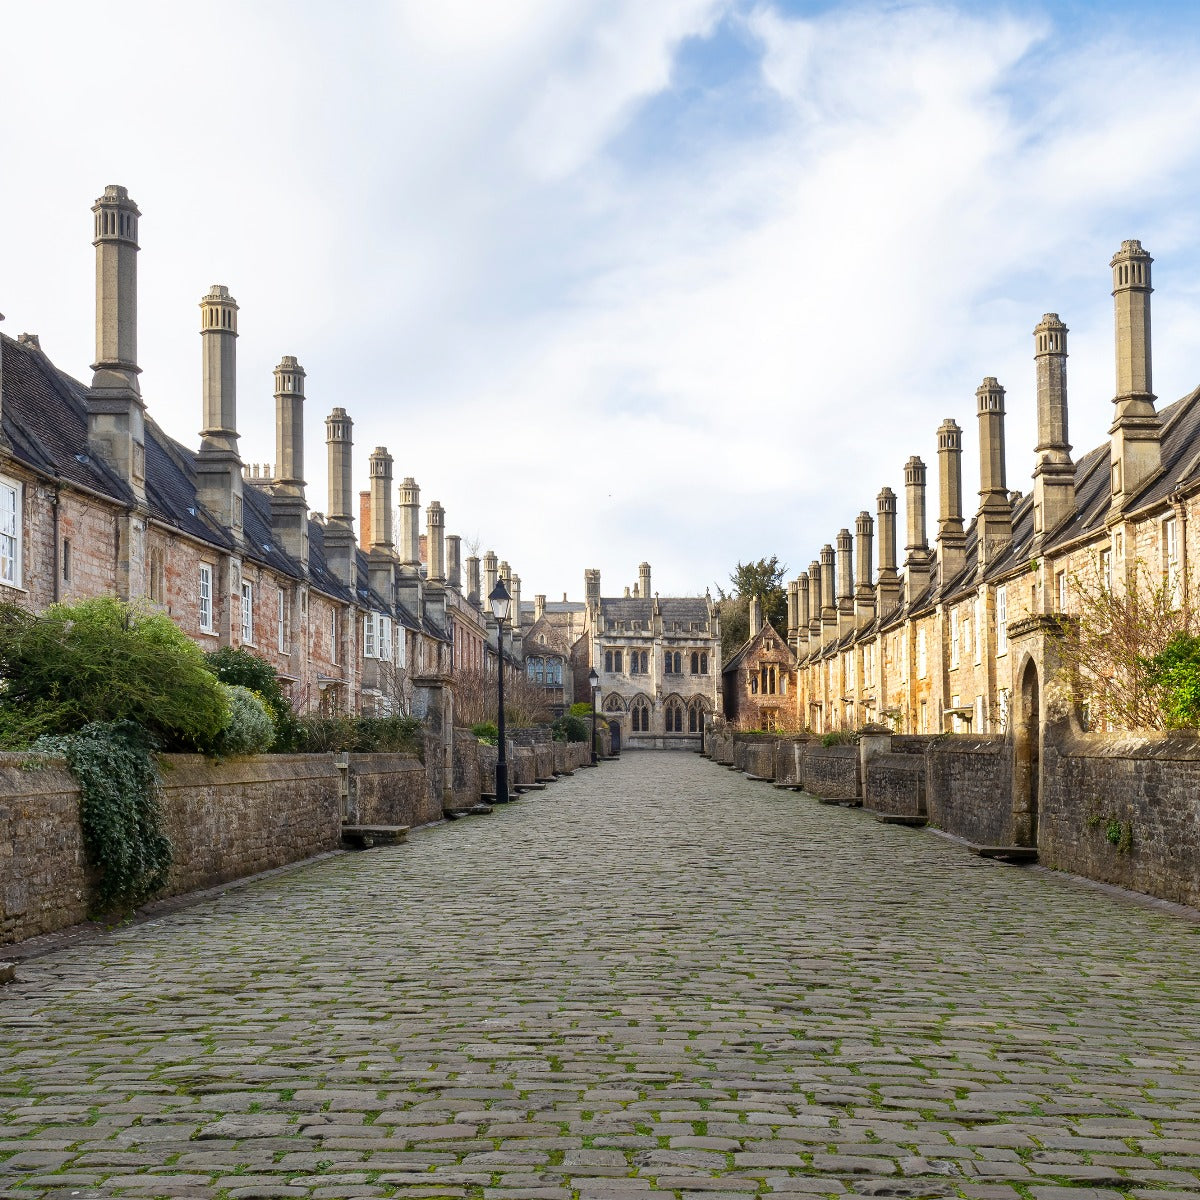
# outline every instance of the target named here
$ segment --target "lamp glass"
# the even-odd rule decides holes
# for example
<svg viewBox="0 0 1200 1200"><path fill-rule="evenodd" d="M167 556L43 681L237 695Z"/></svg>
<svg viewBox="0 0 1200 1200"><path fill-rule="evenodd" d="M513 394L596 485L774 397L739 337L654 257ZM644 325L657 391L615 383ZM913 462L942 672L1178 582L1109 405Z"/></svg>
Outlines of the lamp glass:
<svg viewBox="0 0 1200 1200"><path fill-rule="evenodd" d="M599 685L599 677L594 668L590 670L588 678L589 687L594 691Z"/></svg>
<svg viewBox="0 0 1200 1200"><path fill-rule="evenodd" d="M504 583L503 579L499 579L495 587L489 595L488 599L493 613L498 621L504 621L508 617L511 601L511 597Z"/></svg>

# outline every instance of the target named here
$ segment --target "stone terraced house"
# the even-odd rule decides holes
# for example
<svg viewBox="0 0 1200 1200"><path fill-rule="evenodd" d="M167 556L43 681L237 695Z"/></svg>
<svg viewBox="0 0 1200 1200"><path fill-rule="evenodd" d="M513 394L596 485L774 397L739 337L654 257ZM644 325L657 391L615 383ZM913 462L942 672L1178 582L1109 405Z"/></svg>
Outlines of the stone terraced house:
<svg viewBox="0 0 1200 1200"><path fill-rule="evenodd" d="M304 480L303 413L306 375L295 357L284 355L274 373L277 436L274 466L243 465L237 428L237 304L226 287L214 284L200 302L203 360L201 445L196 452L168 437L148 414L137 376L137 296L138 209L123 187L108 186L93 207L97 281L96 359L90 384L78 381L51 362L32 333L0 339L0 596L38 612L53 603L104 594L148 602L166 611L201 647L246 646L273 663L299 711L387 712L413 705L415 683L426 697L465 664L482 665L489 645L494 658L495 624L480 598L476 559L474 587L464 593L457 537L444 538L444 511L436 500L429 505L425 555L418 551L419 491L410 477L400 488L401 536L392 536L392 458L382 446L369 456L371 520L356 539L352 502L352 421L343 408L334 408L326 420L330 496L326 515L308 511Z"/></svg>
<svg viewBox="0 0 1200 1200"><path fill-rule="evenodd" d="M1117 367L1111 440L1074 459L1067 432L1067 327L1056 314L1046 314L1034 331L1038 413L1032 487L1026 494L1009 491L1006 476L1004 387L988 376L976 391L980 477L980 505L968 523L964 515L961 480L962 428L949 418L936 430L938 473L937 533L931 547L926 528L926 464L915 455L904 465L905 537L903 564L897 560L897 496L885 486L876 498L876 515L859 513L853 535L844 527L789 587L788 636L799 662L794 725L820 732L877 723L907 733L968 732L978 734L1013 732L1019 766L1036 760L1048 681L1057 669L1056 636L1060 617L1076 611L1080 601L1073 581L1096 575L1118 590L1128 586L1139 568L1167 581L1184 601L1200 543L1200 388L1159 410L1152 391L1150 322L1151 258L1137 241L1125 241L1112 261Z"/></svg>

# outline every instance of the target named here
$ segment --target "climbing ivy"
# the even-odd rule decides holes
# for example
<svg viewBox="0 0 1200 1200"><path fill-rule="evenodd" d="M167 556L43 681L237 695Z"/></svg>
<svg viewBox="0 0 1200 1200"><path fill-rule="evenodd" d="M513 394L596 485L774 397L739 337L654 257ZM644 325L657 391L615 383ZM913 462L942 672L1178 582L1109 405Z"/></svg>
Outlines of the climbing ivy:
<svg viewBox="0 0 1200 1200"><path fill-rule="evenodd" d="M93 906L96 912L128 911L160 889L166 882L172 859L171 845L163 829L163 815L159 797L159 775L146 732L130 721L88 724L71 736L38 739L32 749L64 756L81 789L81 820L86 858L100 872Z"/></svg>

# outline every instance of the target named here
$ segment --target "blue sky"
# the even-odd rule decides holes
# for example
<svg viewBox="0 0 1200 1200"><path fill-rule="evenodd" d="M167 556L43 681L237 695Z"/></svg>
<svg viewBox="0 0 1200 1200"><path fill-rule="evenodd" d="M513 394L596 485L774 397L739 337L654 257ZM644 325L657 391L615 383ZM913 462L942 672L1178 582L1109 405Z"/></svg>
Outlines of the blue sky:
<svg viewBox="0 0 1200 1200"><path fill-rule="evenodd" d="M354 417L358 486L377 444L447 509L447 528L512 562L526 594L580 595L584 567L600 567L606 593L619 591L648 559L664 595L724 584L736 560L776 554L796 573L887 484L899 492L903 461L916 452L934 468L936 426L949 415L962 425L968 515L977 489L974 389L989 374L1008 388L1009 486L1027 489L1033 456L1032 330L1044 311L1058 311L1070 328L1070 431L1078 454L1105 438L1113 388L1109 260L1123 238L1139 237L1155 259L1155 386L1164 404L1200 384L1200 85L1195 75L1200 19L1187 4L799 4L765 0L450 0L342 5L253 1L212 11L131 0L118 22L91 4L0 0L9 54L0 75L7 171L0 200L0 305L9 335L32 330L59 364L86 379L92 355L90 204L108 182L124 183L142 208L140 361L149 413L173 435L194 446L200 422L198 300L212 282L226 283L240 302L239 419L245 461L274 459L271 367L293 353L308 370L307 472L311 508L326 508L323 417L338 404Z"/></svg>

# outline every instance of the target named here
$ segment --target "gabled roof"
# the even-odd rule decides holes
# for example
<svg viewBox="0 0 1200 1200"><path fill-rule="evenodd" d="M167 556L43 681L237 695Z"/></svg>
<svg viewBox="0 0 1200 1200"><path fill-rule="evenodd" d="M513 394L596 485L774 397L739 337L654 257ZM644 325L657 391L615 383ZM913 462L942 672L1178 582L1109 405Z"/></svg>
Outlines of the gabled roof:
<svg viewBox="0 0 1200 1200"><path fill-rule="evenodd" d="M797 659L787 639L780 634L769 621L764 620L762 628L752 636L723 664L722 675L728 674L737 670L741 663L760 647L767 636L772 635L780 644L792 669L797 665Z"/></svg>

